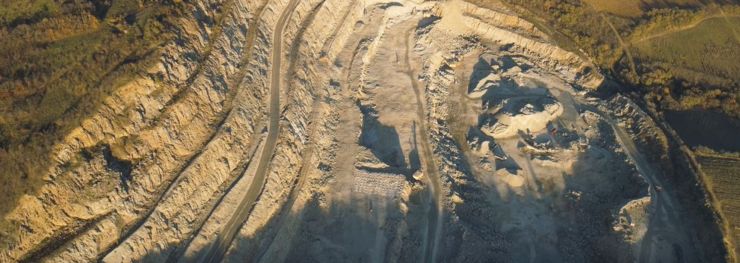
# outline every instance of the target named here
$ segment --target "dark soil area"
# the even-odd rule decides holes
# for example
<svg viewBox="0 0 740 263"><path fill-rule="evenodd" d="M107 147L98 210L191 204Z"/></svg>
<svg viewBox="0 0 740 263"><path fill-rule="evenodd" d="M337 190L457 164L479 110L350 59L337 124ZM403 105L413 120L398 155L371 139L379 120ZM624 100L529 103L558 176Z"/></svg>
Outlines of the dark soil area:
<svg viewBox="0 0 740 263"><path fill-rule="evenodd" d="M678 133L687 144L692 147L704 146L715 150L724 151L740 151L740 120L719 112L699 110L692 110L688 111L666 111L664 114L667 121Z"/></svg>

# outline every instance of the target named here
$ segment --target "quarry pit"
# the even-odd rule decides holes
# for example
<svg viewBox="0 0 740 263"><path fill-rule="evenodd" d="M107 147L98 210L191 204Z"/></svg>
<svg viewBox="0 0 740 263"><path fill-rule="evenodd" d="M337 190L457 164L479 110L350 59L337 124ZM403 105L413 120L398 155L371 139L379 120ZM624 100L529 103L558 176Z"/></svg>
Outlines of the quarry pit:
<svg viewBox="0 0 740 263"><path fill-rule="evenodd" d="M299 0L197 0L190 18L183 18L181 39L166 46L158 63L120 92L113 93L106 103L54 148L54 164L44 175L50 180L35 196L27 194L5 219L23 226L0 254L0 261L79 262L482 262L700 262L712 259L711 246L695 242L703 231L686 215L696 207L687 207L653 151L646 151L650 143L664 139L663 131L628 97L597 92L606 80L586 57L557 46L552 38L505 6L483 8L463 1ZM98 145L106 145L109 158L95 157L71 166L67 165ZM127 164L125 185L118 170L109 168L111 160ZM191 53L208 54L199 62L187 58ZM208 6L226 5L218 14ZM218 15L220 23L206 23Z"/></svg>

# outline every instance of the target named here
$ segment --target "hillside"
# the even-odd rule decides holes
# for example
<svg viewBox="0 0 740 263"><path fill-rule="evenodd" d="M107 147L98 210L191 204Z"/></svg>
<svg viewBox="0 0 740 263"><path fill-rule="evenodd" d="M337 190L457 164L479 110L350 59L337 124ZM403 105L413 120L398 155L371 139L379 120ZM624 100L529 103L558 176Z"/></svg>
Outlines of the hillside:
<svg viewBox="0 0 740 263"><path fill-rule="evenodd" d="M462 262L727 262L735 260L735 219L732 175L738 163L732 157L737 145L736 133L740 79L740 5L731 1L469 0L425 1L419 0L0 0L0 262Z"/></svg>

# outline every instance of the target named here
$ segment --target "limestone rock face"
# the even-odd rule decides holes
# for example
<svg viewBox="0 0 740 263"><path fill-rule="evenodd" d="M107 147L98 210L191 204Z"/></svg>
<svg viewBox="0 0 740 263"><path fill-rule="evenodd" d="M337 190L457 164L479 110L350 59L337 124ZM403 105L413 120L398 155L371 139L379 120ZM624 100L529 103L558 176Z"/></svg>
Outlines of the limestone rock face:
<svg viewBox="0 0 740 263"><path fill-rule="evenodd" d="M0 262L164 262L194 261L261 262L385 262L536 261L593 262L608 257L634 262L644 244L664 246L671 241L681 247L686 261L701 261L701 252L691 245L685 222L670 216L662 218L669 227L653 230L639 217L654 207L680 211L680 204L665 205L647 190L660 172L640 155L635 132L618 125L626 118L650 119L644 112L618 110L637 107L624 96L607 102L589 95L605 79L587 59L555 45L549 36L505 6L489 9L461 1L305 0L194 0L174 2L185 9L170 30L178 36L158 48L156 63L115 89L92 113L54 145L51 165L44 168L45 185L36 193L22 197L2 221L17 228L0 236ZM671 253L657 252L650 256L666 261L677 259ZM664 136L647 121L647 138ZM646 231L666 237L646 239Z"/></svg>

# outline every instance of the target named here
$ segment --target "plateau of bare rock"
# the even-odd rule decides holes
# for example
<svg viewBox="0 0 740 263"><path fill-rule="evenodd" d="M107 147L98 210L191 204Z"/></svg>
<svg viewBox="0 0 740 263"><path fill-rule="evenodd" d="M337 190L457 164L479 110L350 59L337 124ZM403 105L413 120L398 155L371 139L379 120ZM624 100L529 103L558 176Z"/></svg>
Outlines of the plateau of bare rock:
<svg viewBox="0 0 740 263"><path fill-rule="evenodd" d="M714 216L704 201L687 202L686 190L701 192L697 177L674 164L689 161L675 156L682 146L672 143L664 127L632 97L610 89L611 82L588 57L576 50L561 47L551 34L505 3L480 6L460 0L187 0L171 2L181 10L160 30L174 32L175 37L156 46L145 69L121 82L50 147L47 164L34 175L44 182L39 187L14 201L2 219L0 262L578 262L714 262L728 260L725 241Z"/></svg>

